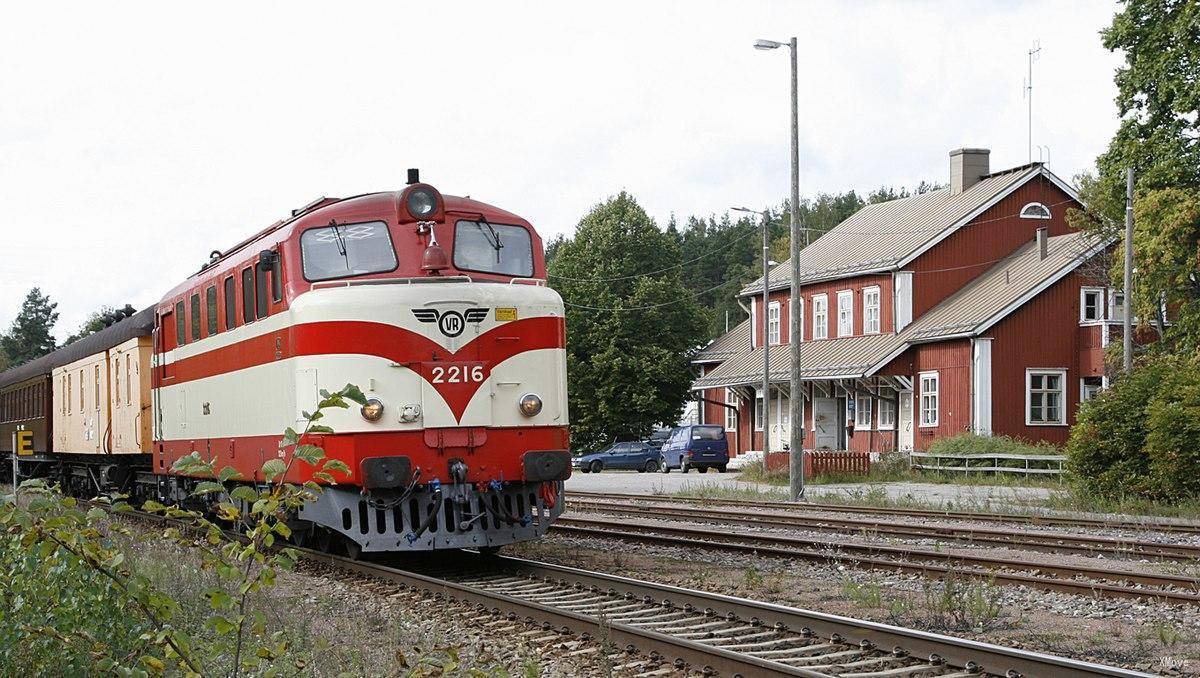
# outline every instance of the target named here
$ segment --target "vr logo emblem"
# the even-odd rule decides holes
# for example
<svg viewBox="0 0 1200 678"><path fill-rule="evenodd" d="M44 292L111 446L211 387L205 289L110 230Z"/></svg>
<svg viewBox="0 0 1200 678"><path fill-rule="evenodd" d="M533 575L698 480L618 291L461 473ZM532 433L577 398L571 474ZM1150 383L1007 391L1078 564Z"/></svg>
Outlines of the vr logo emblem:
<svg viewBox="0 0 1200 678"><path fill-rule="evenodd" d="M416 318L423 323L437 323L439 329L444 336L451 338L459 336L465 329L467 323L478 324L487 317L488 308L471 308L462 313L451 310L443 312L433 309L414 309L413 313Z"/></svg>

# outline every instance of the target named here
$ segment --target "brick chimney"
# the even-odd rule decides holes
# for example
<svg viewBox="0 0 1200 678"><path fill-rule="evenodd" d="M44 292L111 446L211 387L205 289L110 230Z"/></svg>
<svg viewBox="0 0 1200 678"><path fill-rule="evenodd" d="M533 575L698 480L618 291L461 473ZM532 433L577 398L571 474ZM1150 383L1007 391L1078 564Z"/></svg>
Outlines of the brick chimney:
<svg viewBox="0 0 1200 678"><path fill-rule="evenodd" d="M950 151L950 195L958 195L969 189L983 177L989 173L989 157L990 153L989 149L967 148L961 148Z"/></svg>

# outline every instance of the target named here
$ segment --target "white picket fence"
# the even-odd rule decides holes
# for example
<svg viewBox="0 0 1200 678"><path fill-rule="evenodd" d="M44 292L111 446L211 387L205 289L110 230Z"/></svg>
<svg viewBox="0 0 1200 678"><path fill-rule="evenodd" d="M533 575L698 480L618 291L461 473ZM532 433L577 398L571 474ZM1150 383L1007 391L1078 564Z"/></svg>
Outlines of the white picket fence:
<svg viewBox="0 0 1200 678"><path fill-rule="evenodd" d="M986 473L1003 472L1008 473L1062 475L1066 455L975 454L944 454L914 452L910 452L910 468L942 472ZM1030 467L1030 462L1039 462L1052 467L1046 468ZM1022 465L1001 464L1001 460L1010 461L1014 460L1022 462ZM952 460L951 464L943 464L944 460ZM983 463L990 461L990 465Z"/></svg>

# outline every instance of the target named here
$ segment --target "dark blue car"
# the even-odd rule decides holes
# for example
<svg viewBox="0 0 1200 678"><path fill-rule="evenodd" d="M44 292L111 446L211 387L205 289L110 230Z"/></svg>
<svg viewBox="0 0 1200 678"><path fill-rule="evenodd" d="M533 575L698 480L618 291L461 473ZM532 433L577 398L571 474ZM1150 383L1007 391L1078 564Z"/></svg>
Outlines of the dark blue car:
<svg viewBox="0 0 1200 678"><path fill-rule="evenodd" d="M656 471L659 467L660 451L645 442L620 442L594 453L573 458L573 466L585 473L592 472L599 472L605 469L622 469L635 470L639 472Z"/></svg>
<svg viewBox="0 0 1200 678"><path fill-rule="evenodd" d="M708 425L690 425L676 428L661 449L661 470L665 473L676 467L686 474L692 468L704 473L710 468L716 468L721 474L725 472L729 461L727 440L724 429L720 426Z"/></svg>

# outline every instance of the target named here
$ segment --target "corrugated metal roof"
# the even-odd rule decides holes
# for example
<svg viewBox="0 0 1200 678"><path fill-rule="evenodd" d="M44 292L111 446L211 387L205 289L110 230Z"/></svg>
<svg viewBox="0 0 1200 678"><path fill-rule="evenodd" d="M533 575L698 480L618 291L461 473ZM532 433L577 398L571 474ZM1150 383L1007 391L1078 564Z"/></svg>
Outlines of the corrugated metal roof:
<svg viewBox="0 0 1200 678"><path fill-rule="evenodd" d="M989 175L964 192L952 196L947 188L909 197L866 206L800 251L802 283L890 269L923 246L955 228L975 211L1041 172L1041 164L1033 164ZM771 289L789 286L791 279L790 259L770 270ZM762 277L741 289L740 296L762 291Z"/></svg>
<svg viewBox="0 0 1200 678"><path fill-rule="evenodd" d="M873 367L880 357L888 354L905 342L896 334L882 334L802 343L802 376L806 379L818 379L847 376L860 376ZM763 372L763 351L761 347L753 350L748 350L728 360L710 373L694 382L693 389L714 388L756 383L761 381ZM791 345L771 346L770 359L771 381L784 381L788 379L792 356Z"/></svg>
<svg viewBox="0 0 1200 678"><path fill-rule="evenodd" d="M154 324L154 307L149 307L110 326L69 344L46 355L0 373L0 388L27 380L37 376L49 374L53 369L115 346L134 337L151 335Z"/></svg>
<svg viewBox="0 0 1200 678"><path fill-rule="evenodd" d="M904 329L901 335L907 342L916 343L957 335L973 334L1014 304L1065 269L1072 268L1108 243L1087 233L1080 232L1047 238L1047 258L1041 259L1036 241L1031 241L925 313Z"/></svg>
<svg viewBox="0 0 1200 678"><path fill-rule="evenodd" d="M1048 238L1046 259L1042 259L1036 241L1031 241L924 314L898 334L876 335L806 342L802 346L802 375L806 380L839 377L860 377L882 367L882 363L911 345L980 333L1036 295L1042 289L1078 267L1080 263L1111 243L1087 233L1081 232ZM739 353L693 384L693 390L758 383L762 378L762 352L760 348ZM791 346L776 346L771 351L771 381L786 381L789 377Z"/></svg>
<svg viewBox="0 0 1200 678"><path fill-rule="evenodd" d="M749 349L751 345L751 328L750 319L746 319L729 331L712 341L699 352L692 361L698 363L719 362Z"/></svg>

